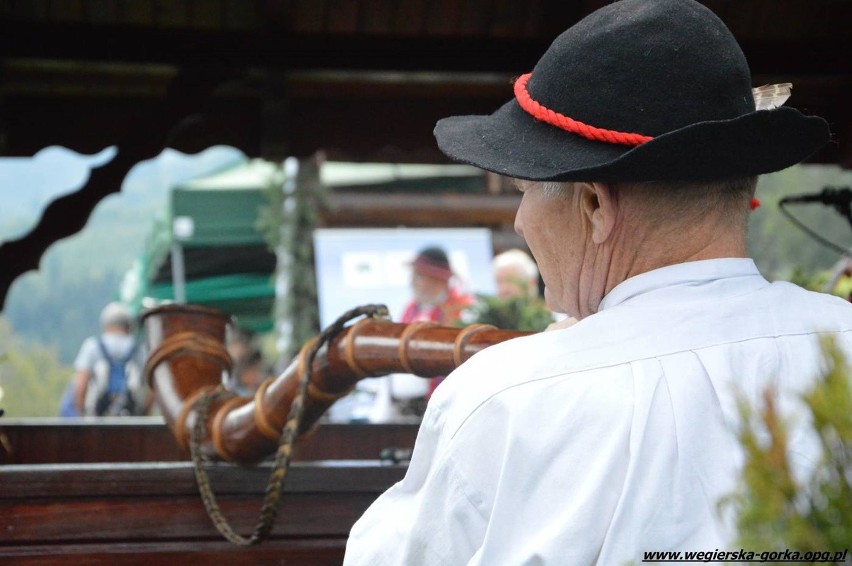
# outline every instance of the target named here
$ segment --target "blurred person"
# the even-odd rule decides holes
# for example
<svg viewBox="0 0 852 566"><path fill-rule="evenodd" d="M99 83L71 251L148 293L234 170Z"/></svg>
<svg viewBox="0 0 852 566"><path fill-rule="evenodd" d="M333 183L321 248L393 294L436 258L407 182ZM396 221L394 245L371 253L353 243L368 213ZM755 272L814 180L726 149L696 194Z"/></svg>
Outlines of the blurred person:
<svg viewBox="0 0 852 566"><path fill-rule="evenodd" d="M139 351L139 345L133 333L134 327L133 318L128 307L121 302L112 302L105 306L100 315L101 333L84 341L74 363L76 373L74 380L74 411L84 416L124 416L145 414L150 410L152 399L142 377L142 357Z"/></svg>
<svg viewBox="0 0 852 566"><path fill-rule="evenodd" d="M77 395L77 386L78 378L76 371L69 380L62 394L59 405L59 417L76 417L83 416L77 407L77 403L76 399Z"/></svg>
<svg viewBox="0 0 852 566"><path fill-rule="evenodd" d="M250 396L254 394L260 386L263 381L272 376L271 368L265 362L259 349L252 347L245 352L239 359L234 361L230 385L231 389L238 394L245 396Z"/></svg>
<svg viewBox="0 0 852 566"><path fill-rule="evenodd" d="M539 296L539 272L534 260L525 252L519 249L510 249L494 257L492 267L497 289L497 296L479 295L478 300L465 314L465 323L489 324L498 328L532 331L542 331L554 322L554 315Z"/></svg>
<svg viewBox="0 0 852 566"><path fill-rule="evenodd" d="M463 310L474 303L474 298L470 295L459 292L450 283L453 276L448 257L443 248L431 246L420 251L412 263L412 273L411 286L413 298L406 307L401 318L401 322L432 321L448 326L460 319Z"/></svg>
<svg viewBox="0 0 852 566"><path fill-rule="evenodd" d="M226 349L234 365L238 364L255 350L253 344L254 334L251 330L230 324L226 328Z"/></svg>
<svg viewBox="0 0 852 566"><path fill-rule="evenodd" d="M400 321L404 323L431 322L449 326L459 321L464 310L474 304L474 297L459 292L451 284L453 274L446 251L439 246L429 246L419 251L411 265L411 289L413 297L404 310ZM370 392L373 399L367 419L373 423L401 422L421 419L429 398L442 380L444 376L435 376L428 380L409 374L398 373L359 384L359 390Z"/></svg>
<svg viewBox="0 0 852 566"><path fill-rule="evenodd" d="M539 272L534 260L525 252L519 249L510 249L495 256L492 263L497 289L497 298L506 299L520 297L534 298L539 296Z"/></svg>

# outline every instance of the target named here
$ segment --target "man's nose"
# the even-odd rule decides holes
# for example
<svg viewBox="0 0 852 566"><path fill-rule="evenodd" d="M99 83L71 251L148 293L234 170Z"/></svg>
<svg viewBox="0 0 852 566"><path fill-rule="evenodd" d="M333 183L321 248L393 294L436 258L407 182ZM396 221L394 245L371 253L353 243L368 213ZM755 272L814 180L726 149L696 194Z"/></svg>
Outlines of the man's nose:
<svg viewBox="0 0 852 566"><path fill-rule="evenodd" d="M523 237L523 224L520 213L521 211L520 206L516 213L514 221L514 230L519 236Z"/></svg>

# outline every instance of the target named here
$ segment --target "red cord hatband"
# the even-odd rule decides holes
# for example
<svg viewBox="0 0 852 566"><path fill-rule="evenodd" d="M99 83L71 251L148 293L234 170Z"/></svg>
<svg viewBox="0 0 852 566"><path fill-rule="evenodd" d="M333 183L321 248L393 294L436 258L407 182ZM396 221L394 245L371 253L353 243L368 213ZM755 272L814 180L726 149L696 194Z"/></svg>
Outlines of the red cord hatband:
<svg viewBox="0 0 852 566"><path fill-rule="evenodd" d="M580 135L591 140L633 146L640 145L654 138L652 137L634 133L621 132L594 127L575 120L543 106L532 98L527 90L526 86L531 76L530 72L519 77L514 84L514 94L522 109L538 120L572 133Z"/></svg>

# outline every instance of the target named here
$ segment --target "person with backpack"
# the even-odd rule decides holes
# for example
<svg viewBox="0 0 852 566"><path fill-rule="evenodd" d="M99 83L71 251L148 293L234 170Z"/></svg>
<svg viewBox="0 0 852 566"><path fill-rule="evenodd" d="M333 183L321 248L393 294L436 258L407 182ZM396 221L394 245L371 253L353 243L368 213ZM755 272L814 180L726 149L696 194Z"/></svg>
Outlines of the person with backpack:
<svg viewBox="0 0 852 566"><path fill-rule="evenodd" d="M138 344L133 333L133 318L128 308L122 303L112 302L103 309L100 316L101 334L87 338L83 343L74 364L75 369L74 404L79 414L90 416L128 416L145 414L150 406L142 375L142 367Z"/></svg>

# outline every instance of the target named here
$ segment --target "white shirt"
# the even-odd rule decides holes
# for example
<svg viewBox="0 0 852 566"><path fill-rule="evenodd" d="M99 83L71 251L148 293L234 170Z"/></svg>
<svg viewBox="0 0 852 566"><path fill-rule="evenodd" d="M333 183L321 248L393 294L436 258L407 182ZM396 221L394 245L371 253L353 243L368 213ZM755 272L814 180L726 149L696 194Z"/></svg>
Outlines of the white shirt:
<svg viewBox="0 0 852 566"><path fill-rule="evenodd" d="M89 336L82 344L74 363L75 370L93 372L97 362L104 359L103 353L98 343L98 338L94 336ZM126 358L134 347L136 343L134 336L127 334L122 334L110 332L101 334L101 338L107 352L113 360L120 360Z"/></svg>
<svg viewBox="0 0 852 566"><path fill-rule="evenodd" d="M736 489L742 456L735 434L738 421L736 391L755 406L769 384L779 387L781 411L798 417L791 444L803 452L793 456L800 474L806 472L815 455L814 444L798 437L807 431L795 393L809 388L820 367L819 332L832 332L846 352L852 355L852 305L836 297L813 293L787 283L767 283L749 259L718 259L670 266L634 277L615 287L603 300L599 312L568 328L508 341L481 352L450 375L433 396L423 420L406 477L375 501L351 530L345 565L569 565L641 563L644 551L724 549L731 542L730 521L719 517L718 500Z"/></svg>

